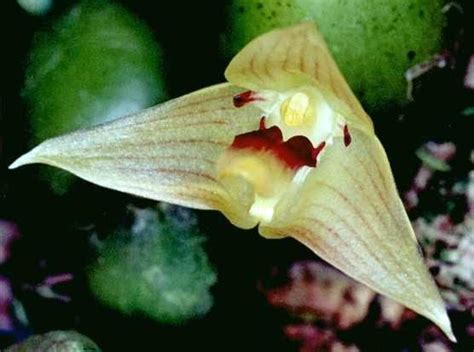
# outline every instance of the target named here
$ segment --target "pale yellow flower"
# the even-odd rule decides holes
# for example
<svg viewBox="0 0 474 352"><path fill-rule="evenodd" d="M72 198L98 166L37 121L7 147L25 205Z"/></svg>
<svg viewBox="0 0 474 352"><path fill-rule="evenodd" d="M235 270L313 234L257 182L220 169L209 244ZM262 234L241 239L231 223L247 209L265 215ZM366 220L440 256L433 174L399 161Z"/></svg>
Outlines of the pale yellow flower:
<svg viewBox="0 0 474 352"><path fill-rule="evenodd" d="M454 341L449 319L437 289L423 262L414 233L397 192L386 155L374 132L372 123L339 71L322 38L310 22L267 33L251 42L232 60L225 74L229 82L200 90L120 120L48 140L17 160L11 168L30 163L44 163L62 168L96 184L148 198L200 209L220 210L232 223L241 228L259 227L259 233L268 238L294 237L321 257L350 276L432 320Z"/></svg>

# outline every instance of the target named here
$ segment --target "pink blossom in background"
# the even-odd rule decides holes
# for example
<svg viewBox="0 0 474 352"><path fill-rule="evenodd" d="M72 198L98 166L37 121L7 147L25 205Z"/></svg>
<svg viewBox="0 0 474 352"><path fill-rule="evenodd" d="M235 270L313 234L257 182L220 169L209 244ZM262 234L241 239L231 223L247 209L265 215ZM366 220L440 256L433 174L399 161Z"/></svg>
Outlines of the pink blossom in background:
<svg viewBox="0 0 474 352"><path fill-rule="evenodd" d="M474 89L474 55L470 57L470 58L466 73L464 80L464 86L469 89Z"/></svg>
<svg viewBox="0 0 474 352"><path fill-rule="evenodd" d="M15 224L4 220L0 220L0 265L7 261L10 256L10 250L12 242L20 237L19 230Z"/></svg>
<svg viewBox="0 0 474 352"><path fill-rule="evenodd" d="M0 276L0 330L6 330L8 331L13 329L14 325L11 316L11 311L10 313L11 305L13 300L13 296L11 288L10 283L5 277Z"/></svg>

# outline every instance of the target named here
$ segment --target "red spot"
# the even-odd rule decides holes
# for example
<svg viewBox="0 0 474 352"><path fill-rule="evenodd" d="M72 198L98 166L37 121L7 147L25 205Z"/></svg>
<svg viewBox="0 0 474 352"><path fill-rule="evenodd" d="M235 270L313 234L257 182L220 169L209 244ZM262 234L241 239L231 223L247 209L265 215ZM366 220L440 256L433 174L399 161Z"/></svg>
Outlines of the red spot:
<svg viewBox="0 0 474 352"><path fill-rule="evenodd" d="M263 150L268 150L277 145L283 143L283 138L282 134L280 130L276 125L272 127L267 129L253 131L236 136L230 148L243 149L251 149L260 151Z"/></svg>
<svg viewBox="0 0 474 352"><path fill-rule="evenodd" d="M262 116L259 123L259 130L265 130L265 116Z"/></svg>
<svg viewBox="0 0 474 352"><path fill-rule="evenodd" d="M327 142L323 141L315 148L313 148L312 153L312 157L315 161L315 165L316 164L318 155L320 154L326 145L326 143Z"/></svg>
<svg viewBox="0 0 474 352"><path fill-rule="evenodd" d="M295 136L284 142L282 133L278 126L273 126L267 129L263 126L261 129L236 136L230 148L241 149L247 149L259 151L267 151L271 153L284 163L289 168L295 170L303 166L316 167L316 159L313 146L307 137L301 136Z"/></svg>
<svg viewBox="0 0 474 352"><path fill-rule="evenodd" d="M302 136L294 136L287 141L280 144L276 146L272 149L270 151L274 153L280 160L284 161L289 168L295 170L303 166L316 167L316 160L312 156L312 152L313 148L311 143L306 137Z"/></svg>
<svg viewBox="0 0 474 352"><path fill-rule="evenodd" d="M346 147L349 146L352 140L347 124L345 124L343 129L344 137L344 144Z"/></svg>
<svg viewBox="0 0 474 352"><path fill-rule="evenodd" d="M235 107L239 108L252 102L258 100L262 100L261 98L257 96L255 92L250 90L242 93L238 94L233 97L233 103Z"/></svg>

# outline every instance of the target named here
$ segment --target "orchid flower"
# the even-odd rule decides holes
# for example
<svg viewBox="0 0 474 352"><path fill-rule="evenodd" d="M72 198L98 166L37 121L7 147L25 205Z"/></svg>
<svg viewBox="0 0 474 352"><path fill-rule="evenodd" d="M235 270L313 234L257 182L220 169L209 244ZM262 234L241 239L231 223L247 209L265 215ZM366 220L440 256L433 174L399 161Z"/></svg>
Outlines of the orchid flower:
<svg viewBox="0 0 474 352"><path fill-rule="evenodd" d="M102 186L148 198L194 208L219 210L236 226L247 230L257 226L261 235L268 238L293 237L340 270L377 291L401 303L436 323L452 341L456 341L443 302L433 281L423 262L413 230L398 194L384 149L374 133L373 125L338 69L324 41L311 22L269 32L253 40L231 61L225 73L228 83L211 86L122 119L45 141L13 163L10 168L32 163L43 163L65 169L84 179Z"/></svg>

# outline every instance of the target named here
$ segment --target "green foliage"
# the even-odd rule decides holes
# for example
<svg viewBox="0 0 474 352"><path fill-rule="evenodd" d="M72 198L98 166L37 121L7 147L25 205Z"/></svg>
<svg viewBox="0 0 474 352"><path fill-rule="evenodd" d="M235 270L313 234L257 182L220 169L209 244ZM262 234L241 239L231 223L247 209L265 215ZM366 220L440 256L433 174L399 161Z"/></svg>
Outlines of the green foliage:
<svg viewBox="0 0 474 352"><path fill-rule="evenodd" d="M254 37L271 29L296 23L306 19L315 21L326 40L341 70L366 109L370 112L384 110L390 107L404 105L407 101L406 95L407 85L403 73L410 67L429 58L440 50L442 46L445 17L441 10L445 0L400 0L396 1L376 0L278 0L259 1L251 0L233 0L228 9L228 27L224 37L224 50L227 58L231 57Z"/></svg>
<svg viewBox="0 0 474 352"><path fill-rule="evenodd" d="M35 335L20 343L7 348L5 352L29 352L33 351L38 352L100 352L99 347L90 339L74 331L55 331L40 335Z"/></svg>
<svg viewBox="0 0 474 352"><path fill-rule="evenodd" d="M107 239L101 248L98 260L90 267L89 274L90 286L95 295L106 304L127 314L136 314L146 316L163 323L178 324L203 315L209 311L212 306L213 300L209 290L216 280L216 275L202 246L204 238L197 231L194 223L178 220L151 209L135 210L135 222L131 228L120 228Z"/></svg>
<svg viewBox="0 0 474 352"><path fill-rule="evenodd" d="M121 6L104 0L86 0L74 7L56 22L52 24L52 28L35 36L26 69L26 79L23 93L29 108L31 131L30 144L34 145L46 139L83 127L91 126L135 112L166 99L165 87L162 72L162 54L149 29L138 19ZM49 171L47 176L58 194L65 192L71 182L72 176Z"/></svg>

